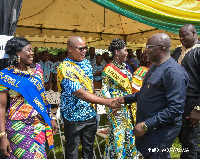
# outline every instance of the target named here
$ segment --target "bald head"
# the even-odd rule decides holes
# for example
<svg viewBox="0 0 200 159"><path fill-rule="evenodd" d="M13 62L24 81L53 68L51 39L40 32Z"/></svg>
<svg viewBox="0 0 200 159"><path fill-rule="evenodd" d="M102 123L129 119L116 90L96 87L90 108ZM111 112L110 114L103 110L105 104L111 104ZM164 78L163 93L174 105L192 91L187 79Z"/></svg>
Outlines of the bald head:
<svg viewBox="0 0 200 159"><path fill-rule="evenodd" d="M190 24L184 24L186 25L182 26L180 30L184 31L188 30L186 31L195 32L196 34L196 30L194 26L195 25Z"/></svg>
<svg viewBox="0 0 200 159"><path fill-rule="evenodd" d="M167 52L169 52L170 51L171 43L170 37L166 34L164 33L158 33L153 35L149 38L148 42L149 41L153 41L153 43L157 45L161 45L165 47L164 51Z"/></svg>
<svg viewBox="0 0 200 159"><path fill-rule="evenodd" d="M73 46L77 44L78 42L82 42L84 40L79 36L72 36L68 39L67 43L67 47Z"/></svg>
<svg viewBox="0 0 200 159"><path fill-rule="evenodd" d="M76 62L79 61L83 61L85 57L85 55L87 51L87 47L84 41L81 37L77 36L73 36L69 38L67 42L68 54L68 56L66 56Z"/></svg>
<svg viewBox="0 0 200 159"><path fill-rule="evenodd" d="M157 33L150 37L147 42L145 51L147 52L147 57L148 61L150 61L156 64L157 66L161 64L166 61L166 60L170 58L170 50L171 42L170 38L167 34L163 33Z"/></svg>
<svg viewBox="0 0 200 159"><path fill-rule="evenodd" d="M191 24L184 24L186 25L182 26L179 32L180 41L185 48L190 48L194 46L198 41L198 38L195 27Z"/></svg>

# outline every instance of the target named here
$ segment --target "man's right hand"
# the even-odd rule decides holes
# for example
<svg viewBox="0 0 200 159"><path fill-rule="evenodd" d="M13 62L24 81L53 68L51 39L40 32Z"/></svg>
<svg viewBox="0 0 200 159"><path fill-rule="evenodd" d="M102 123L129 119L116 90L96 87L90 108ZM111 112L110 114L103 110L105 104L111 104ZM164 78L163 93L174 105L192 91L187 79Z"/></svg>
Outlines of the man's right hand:
<svg viewBox="0 0 200 159"><path fill-rule="evenodd" d="M190 126L194 126L192 127L198 126L199 123L200 125L200 111L195 109L193 109L190 113L188 117L185 117L190 119Z"/></svg>
<svg viewBox="0 0 200 159"><path fill-rule="evenodd" d="M107 99L108 101L108 102L107 106L111 108L112 109L119 109L119 108L122 106L120 105L124 103L120 103L117 99L113 98Z"/></svg>
<svg viewBox="0 0 200 159"><path fill-rule="evenodd" d="M124 101L124 96L121 96L117 98L117 101L122 104L126 103Z"/></svg>
<svg viewBox="0 0 200 159"><path fill-rule="evenodd" d="M1 153L5 156L10 157L9 151L10 152L12 152L9 141L5 135L0 139L0 149Z"/></svg>

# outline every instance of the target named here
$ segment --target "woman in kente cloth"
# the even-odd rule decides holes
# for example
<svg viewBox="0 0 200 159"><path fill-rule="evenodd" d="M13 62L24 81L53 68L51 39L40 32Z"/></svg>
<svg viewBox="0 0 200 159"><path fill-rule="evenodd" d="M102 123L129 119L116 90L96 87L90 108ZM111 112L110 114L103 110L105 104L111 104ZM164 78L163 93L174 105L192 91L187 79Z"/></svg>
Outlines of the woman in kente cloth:
<svg viewBox="0 0 200 159"><path fill-rule="evenodd" d="M133 124L135 119L136 109L135 104L130 105L124 105L115 113L111 113L114 111L108 107L107 111L108 115L107 116L109 124L109 127L107 139L105 147L104 156L105 159L122 159L126 158L131 159L137 156L137 151L135 145L135 137L133 133ZM116 38L111 43L109 47L109 51L112 51L113 59L112 63L106 65L102 73L102 79L103 77L102 86L102 92L105 98L115 98L121 96L127 95L128 94L132 94L132 88L131 86L132 76L129 70L126 69L125 62L127 58L127 50L125 42L123 40Z"/></svg>
<svg viewBox="0 0 200 159"><path fill-rule="evenodd" d="M140 67L133 73L132 80L131 85L132 83L133 92L138 92L142 86L143 82L143 80L147 72L151 65L151 63L147 58L147 54L144 50L140 56Z"/></svg>
<svg viewBox="0 0 200 159"><path fill-rule="evenodd" d="M22 37L14 37L8 41L5 48L5 52L10 56L8 63L9 66L5 69L0 71L0 149L3 155L13 159L43 159L47 158L45 149L46 145L46 139L48 144L49 148L53 148L53 133L55 134L57 130L57 125L55 121L55 116L52 121L51 107L48 101L47 96L44 90L43 83L40 78L42 77L42 72L39 66L37 64L35 69L29 68L33 61L34 54L32 51L32 47L29 41ZM8 99L8 94L10 98L8 104L8 111L6 113L6 107Z"/></svg>

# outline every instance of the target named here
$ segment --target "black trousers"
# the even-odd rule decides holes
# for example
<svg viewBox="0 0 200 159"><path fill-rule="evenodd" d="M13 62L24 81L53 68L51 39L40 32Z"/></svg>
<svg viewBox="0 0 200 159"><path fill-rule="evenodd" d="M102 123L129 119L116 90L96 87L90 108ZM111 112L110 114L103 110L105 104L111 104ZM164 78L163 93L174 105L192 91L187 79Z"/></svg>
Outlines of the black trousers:
<svg viewBox="0 0 200 159"><path fill-rule="evenodd" d="M69 121L65 119L64 122L64 127L65 141L66 139L65 146L65 155L66 159L78 159L78 148L80 139L81 139L82 149L82 157L85 159L93 159L93 148L95 137L95 136L97 129L97 124L96 117L86 121Z"/></svg>
<svg viewBox="0 0 200 159"><path fill-rule="evenodd" d="M200 125L199 123L197 127L190 126L190 119L186 119L186 118L190 113L193 109L193 108L196 104L197 100L196 98L186 98L184 114L183 115L182 127L178 137L179 137L180 142L182 145L182 152L180 158L181 159L200 159L200 154L199 139L200 129Z"/></svg>

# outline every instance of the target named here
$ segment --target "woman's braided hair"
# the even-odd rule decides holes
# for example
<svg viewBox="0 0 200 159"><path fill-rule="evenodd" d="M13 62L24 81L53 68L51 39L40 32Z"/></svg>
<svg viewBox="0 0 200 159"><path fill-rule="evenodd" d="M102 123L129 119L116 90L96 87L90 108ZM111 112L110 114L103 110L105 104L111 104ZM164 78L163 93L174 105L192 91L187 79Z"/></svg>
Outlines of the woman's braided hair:
<svg viewBox="0 0 200 159"><path fill-rule="evenodd" d="M124 48L126 45L126 43L122 40L118 38L114 39L110 44L108 49L111 53L112 51L112 57L116 56L115 55L115 50L119 50Z"/></svg>

